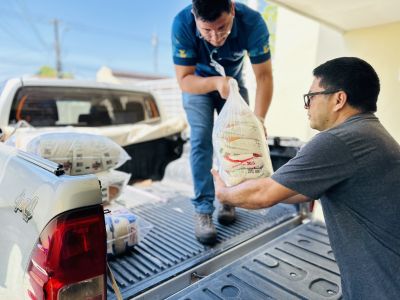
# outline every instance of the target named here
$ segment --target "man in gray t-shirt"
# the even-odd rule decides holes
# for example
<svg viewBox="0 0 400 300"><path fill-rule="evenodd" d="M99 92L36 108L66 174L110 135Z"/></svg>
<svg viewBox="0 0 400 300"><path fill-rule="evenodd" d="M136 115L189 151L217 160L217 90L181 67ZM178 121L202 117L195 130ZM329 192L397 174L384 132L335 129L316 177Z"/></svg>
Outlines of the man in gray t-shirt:
<svg viewBox="0 0 400 300"><path fill-rule="evenodd" d="M251 180L230 188L226 187L216 172L212 171L216 182L216 194L222 203L248 208L257 208L268 207L280 202L297 203L320 198L331 243L341 274L343 295L345 299L394 299L400 296L400 146L385 129L375 115L377 98L379 93L379 79L373 68L360 58L343 57L326 62L314 70L315 78L308 94L304 95L305 103L311 127L321 132L302 148L295 157L282 167L270 178Z"/></svg>

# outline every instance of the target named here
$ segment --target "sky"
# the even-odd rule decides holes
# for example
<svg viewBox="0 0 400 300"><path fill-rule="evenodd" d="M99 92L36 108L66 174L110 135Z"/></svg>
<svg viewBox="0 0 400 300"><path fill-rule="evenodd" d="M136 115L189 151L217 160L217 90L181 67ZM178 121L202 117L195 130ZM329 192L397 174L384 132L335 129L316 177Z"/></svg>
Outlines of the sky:
<svg viewBox="0 0 400 300"><path fill-rule="evenodd" d="M22 76L37 73L40 68L45 65L55 68L56 63L55 46L54 21L58 19L62 70L73 74L75 78L90 79L95 79L96 71L102 66L107 66L119 71L138 72L174 76L174 70L172 61L170 40L172 20L179 11L191 3L191 0L115 0L111 1L97 0L0 0L0 83L9 77ZM152 40L155 35L158 39L158 48L152 47Z"/></svg>

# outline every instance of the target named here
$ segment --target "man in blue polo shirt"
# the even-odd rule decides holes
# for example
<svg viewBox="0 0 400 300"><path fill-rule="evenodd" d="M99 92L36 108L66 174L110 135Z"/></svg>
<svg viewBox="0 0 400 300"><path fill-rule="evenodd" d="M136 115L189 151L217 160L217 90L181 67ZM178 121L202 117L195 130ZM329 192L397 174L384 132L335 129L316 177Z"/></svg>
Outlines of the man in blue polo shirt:
<svg viewBox="0 0 400 300"><path fill-rule="evenodd" d="M177 80L183 93L183 104L191 130L191 153L190 157L194 186L195 197L192 201L195 207L195 236L202 243L211 244L216 241L216 231L212 221L212 214L215 209L213 203L215 194L213 180L209 171L212 166L212 133L214 118L214 110L220 112L229 93L228 80L232 77L237 80L242 97L248 102L248 94L244 84L243 72L243 63L246 52L250 59L257 83L255 106L255 113L263 124L271 101L273 87L269 45L268 41L269 35L266 24L259 13L240 3L235 3L230 0L193 0L191 5L182 10L174 19L172 30L173 59L175 66ZM218 219L221 224L228 224L234 221L235 217L234 207L227 205L222 205L218 212Z"/></svg>

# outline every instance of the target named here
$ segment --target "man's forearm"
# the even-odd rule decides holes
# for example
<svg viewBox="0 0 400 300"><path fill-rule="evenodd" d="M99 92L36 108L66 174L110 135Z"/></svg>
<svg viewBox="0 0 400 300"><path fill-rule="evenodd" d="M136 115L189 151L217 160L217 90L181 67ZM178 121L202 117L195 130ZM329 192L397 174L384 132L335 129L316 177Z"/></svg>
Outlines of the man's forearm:
<svg viewBox="0 0 400 300"><path fill-rule="evenodd" d="M180 87L184 93L185 92L195 94L201 94L210 93L208 92L216 91L217 89L216 81L218 80L218 76L204 77L199 76L192 74L188 75L187 75L179 81Z"/></svg>
<svg viewBox="0 0 400 300"><path fill-rule="evenodd" d="M281 202L288 204L295 204L305 202L311 201L312 199L308 197L301 194L298 194L291 197L290 197L283 201Z"/></svg>
<svg viewBox="0 0 400 300"><path fill-rule="evenodd" d="M308 200L308 198L280 184L271 178L264 178L248 180L233 187L227 187L216 170L212 170L214 180L216 196L221 203L249 209L258 209L272 206L280 202L295 203L303 202Z"/></svg>
<svg viewBox="0 0 400 300"><path fill-rule="evenodd" d="M264 179L257 179L255 180L249 180L235 186L226 188L219 194L217 196L221 203L223 203L239 207L250 209L257 209L271 206L272 204L269 205L268 200L264 195L266 188L264 184Z"/></svg>
<svg viewBox="0 0 400 300"><path fill-rule="evenodd" d="M264 119L267 113L271 103L273 92L273 85L272 76L268 75L265 75L258 79L257 82L256 96L255 103L255 109L254 111L257 116L262 118Z"/></svg>

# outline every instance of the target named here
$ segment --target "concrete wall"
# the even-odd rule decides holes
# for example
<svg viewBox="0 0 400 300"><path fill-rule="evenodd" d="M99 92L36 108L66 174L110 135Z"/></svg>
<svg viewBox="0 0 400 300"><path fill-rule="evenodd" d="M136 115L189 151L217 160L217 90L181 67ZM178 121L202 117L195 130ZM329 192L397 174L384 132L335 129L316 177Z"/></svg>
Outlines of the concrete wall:
<svg viewBox="0 0 400 300"><path fill-rule="evenodd" d="M316 58L318 51L319 24L315 22L283 8L279 8L276 27L276 35L275 54L272 61L273 66L274 84L274 94L271 107L266 120L266 126L269 135L292 137L296 137L304 141L309 139L310 133L307 117L303 102L302 95L307 92L311 83L312 79L311 71L316 62Z"/></svg>
<svg viewBox="0 0 400 300"><path fill-rule="evenodd" d="M399 142L400 140L400 24L399 23L342 33L332 29L284 8L279 7L276 28L276 51L272 61L275 87L272 105L268 114L266 124L269 135L295 137L307 142L317 131L310 129L306 113L303 107L302 95L308 91L312 81L312 70L318 65L332 58L343 56L355 56L365 59L376 69L381 81L381 92L378 102L378 111L377 115L388 130ZM250 86L255 84L250 72L248 71ZM250 95L254 95L254 91L250 91Z"/></svg>
<svg viewBox="0 0 400 300"><path fill-rule="evenodd" d="M381 81L381 92L378 101L378 110L377 115L381 121L391 134L400 142L400 22L392 24L354 31L344 34L344 38L348 51L349 55L354 55L364 59L370 63L376 69Z"/></svg>

